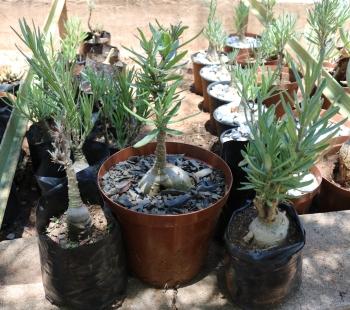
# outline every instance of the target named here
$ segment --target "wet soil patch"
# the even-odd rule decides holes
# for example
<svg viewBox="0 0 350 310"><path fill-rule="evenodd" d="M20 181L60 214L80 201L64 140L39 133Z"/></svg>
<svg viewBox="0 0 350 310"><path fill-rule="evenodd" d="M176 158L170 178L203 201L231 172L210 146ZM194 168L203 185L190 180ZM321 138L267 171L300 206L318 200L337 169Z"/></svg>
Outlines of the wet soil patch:
<svg viewBox="0 0 350 310"><path fill-rule="evenodd" d="M258 247L253 243L247 243L242 240L247 234L249 230L249 225L257 215L256 209L252 205L248 208L242 209L240 213L239 211L234 218L230 222L227 233L228 241L233 244L238 248L244 251L250 251L252 250L256 252L267 251L271 250L271 248L266 249L262 249ZM272 249L276 250L297 243L300 239L300 238L296 224L292 218L286 213L290 222L290 224L286 240L282 244Z"/></svg>
<svg viewBox="0 0 350 310"><path fill-rule="evenodd" d="M86 244L92 244L104 239L105 236L108 235L110 226L103 210L99 205L89 205L88 208L91 217L92 225L91 234L89 237L79 241L80 242L74 242L68 239L68 231L66 222L67 218L67 213L65 212L59 217L51 217L49 225L46 230L46 235L51 239L58 244L63 248L72 248L80 246Z"/></svg>
<svg viewBox="0 0 350 310"><path fill-rule="evenodd" d="M183 191L172 189L162 189L159 194L154 196L144 195L138 187L138 183L146 172L152 167L155 159L155 155L143 156L135 156L131 157L126 161L121 162L115 165L104 175L100 181L101 186L106 195L115 202L134 211L150 214L164 215L167 214L182 214L201 210L208 207L223 197L225 190L225 181L223 172L213 168L200 161L186 157L180 154L166 156L168 162L180 167L188 173L192 179L194 185L190 191Z"/></svg>

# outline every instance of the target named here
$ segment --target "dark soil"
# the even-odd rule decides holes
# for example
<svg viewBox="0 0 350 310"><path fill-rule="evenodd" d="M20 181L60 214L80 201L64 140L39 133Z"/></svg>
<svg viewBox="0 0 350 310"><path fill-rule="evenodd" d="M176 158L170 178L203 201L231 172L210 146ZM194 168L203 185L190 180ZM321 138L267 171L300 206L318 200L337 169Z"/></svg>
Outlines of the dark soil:
<svg viewBox="0 0 350 310"><path fill-rule="evenodd" d="M153 165L155 159L154 155L144 156L135 156L131 157L126 161L121 162L111 168L101 179L100 183L105 193L115 202L119 203L125 207L138 212L162 215L167 214L180 214L197 211L208 207L223 197L225 190L225 184L224 175L222 171L215 169L198 160L188 158L181 155L167 155L167 162L178 166L188 173L192 179L194 185L190 191L182 191L174 189L162 189L158 195L152 196L143 194L138 187L138 183L144 175Z"/></svg>
<svg viewBox="0 0 350 310"><path fill-rule="evenodd" d="M108 231L109 225L105 215L102 208L98 205L92 205L88 207L92 222L91 234L88 238L75 242L69 240L68 235L68 231L66 222L67 218L66 212L62 214L59 218L54 217L50 219L50 223L46 230L47 236L63 248L72 248L80 246L86 244L90 244L95 243L100 240L104 238L109 233Z"/></svg>
<svg viewBox="0 0 350 310"><path fill-rule="evenodd" d="M240 249L248 251L250 250L259 251L266 251L272 249L262 249L258 247L253 243L247 243L242 240L247 235L249 228L250 224L257 215L257 212L252 203L251 206L242 210L241 212L237 213L233 220L231 222L228 227L228 233L229 241L233 244ZM287 215L290 221L289 231L286 239L282 244L273 248L275 249L282 248L286 246L294 244L299 241L300 237L297 232L297 227L295 222Z"/></svg>

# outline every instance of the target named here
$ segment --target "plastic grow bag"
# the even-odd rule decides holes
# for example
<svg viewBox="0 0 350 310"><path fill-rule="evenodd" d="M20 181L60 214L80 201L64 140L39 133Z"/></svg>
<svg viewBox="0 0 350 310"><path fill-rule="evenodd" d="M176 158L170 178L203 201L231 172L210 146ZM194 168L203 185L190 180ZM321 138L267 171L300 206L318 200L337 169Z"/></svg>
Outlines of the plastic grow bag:
<svg viewBox="0 0 350 310"><path fill-rule="evenodd" d="M63 186L59 185L40 199L37 209L37 225L39 249L41 265L42 277L46 297L52 304L69 309L107 309L114 303L122 299L126 289L127 279L127 273L124 249L119 226L115 219L110 215L113 224L109 234L103 239L93 244L82 245L76 248L68 249L63 249L56 243L46 236L45 231L51 217L58 216L64 212L68 203Z"/></svg>
<svg viewBox="0 0 350 310"><path fill-rule="evenodd" d="M234 303L245 309L270 309L271 306L279 304L298 289L301 283L302 269L302 260L301 251L305 244L305 232L293 207L289 205L280 205L281 209L286 211L289 216L290 220L296 224L299 240L293 244L261 251L251 250L246 250L239 246L232 244L229 240L230 227L233 220L243 209L251 207L251 203L233 213L229 226L226 231L225 239L227 254L225 262L225 276L227 289Z"/></svg>

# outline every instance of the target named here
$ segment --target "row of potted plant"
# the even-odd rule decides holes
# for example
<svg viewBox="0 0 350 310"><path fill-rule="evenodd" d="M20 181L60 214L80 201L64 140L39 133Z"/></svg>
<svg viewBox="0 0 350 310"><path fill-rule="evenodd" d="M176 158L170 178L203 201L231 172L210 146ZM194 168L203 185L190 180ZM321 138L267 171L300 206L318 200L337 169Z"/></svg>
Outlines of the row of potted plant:
<svg viewBox="0 0 350 310"><path fill-rule="evenodd" d="M175 287L191 280L200 270L208 251L209 242L236 175L219 156L198 147L177 143L166 143L166 136L182 134L171 128L171 124L185 119L178 116L181 100L179 88L182 78L179 72L188 51L181 50L186 43L180 41L186 28L180 24L164 27L158 23L150 26L150 38L139 29L139 39L142 53L130 50L139 69L135 71L131 68L113 77L87 70L81 76L91 88L89 92L79 90L80 81L74 77L75 53L83 37L77 25L70 27L67 23L67 36L61 43L61 50L57 53L45 49L40 31L21 22L22 39L33 54L27 59L38 81L26 92L27 96L19 97L12 103L23 115L40 124L41 136L46 144L45 152L60 168L65 170L64 180L44 193L38 208L37 218L43 278L47 299L56 304L76 308L102 308L113 303L126 289L126 267L121 237L125 240L127 262L133 274L146 282L158 287ZM264 69L258 80L256 63L245 68L238 65L233 71L233 84L240 102L236 107L246 131L245 149L242 153L245 189L255 193L247 206L234 212L224 238L229 255L226 261L226 284L234 302L245 307L279 303L299 286L301 271L301 250L305 242L305 233L293 208L283 203L291 197L289 191L311 184L305 178L315 164L318 154L326 149L329 140L343 123L329 124L338 111L333 105L321 115L323 80L313 95L312 88L316 80L320 80L321 61L318 66L304 71L304 84L298 71L292 64L292 70L302 94L301 98L280 96L285 115L278 117L275 104L264 109L263 102L278 90L272 83L280 76ZM111 141L109 128L119 134L123 126L142 122L155 127L133 147L124 148L107 159L105 155L96 162L104 161L98 172L89 178L91 187L84 188L84 175L79 179L79 173L87 169L86 157L91 153L102 153L87 150L84 155L84 143L96 127L107 143ZM101 196L106 205L114 212L120 224L122 233L113 217L103 214ZM115 124L104 123L111 115L115 115ZM286 98L293 103L294 113ZM93 186L101 192L92 191Z"/></svg>

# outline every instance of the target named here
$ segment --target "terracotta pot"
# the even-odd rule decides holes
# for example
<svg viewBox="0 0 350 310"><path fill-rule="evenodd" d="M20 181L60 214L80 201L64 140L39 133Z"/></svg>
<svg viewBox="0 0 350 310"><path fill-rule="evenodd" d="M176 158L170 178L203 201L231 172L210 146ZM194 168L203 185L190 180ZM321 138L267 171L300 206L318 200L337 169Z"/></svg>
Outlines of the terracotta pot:
<svg viewBox="0 0 350 310"><path fill-rule="evenodd" d="M315 166L310 169L311 173L315 176L318 184L318 186L314 191L310 192L291 200L292 202L294 207L299 215L308 213L314 197L320 192L320 186L322 181L322 177L320 172L318 168Z"/></svg>
<svg viewBox="0 0 350 310"><path fill-rule="evenodd" d="M283 96L284 100L288 103L293 107L294 103L293 104L293 99L298 90L299 87L297 83L293 72L290 68L285 66L282 70L282 79L288 79L289 81L283 82L278 85L278 89L273 93L271 97L267 98L263 103L268 107L273 104L276 106L276 117L282 117L285 113L283 106L281 102L281 96ZM265 68L271 68L273 72L277 66L265 66ZM285 93L281 93L282 90Z"/></svg>
<svg viewBox="0 0 350 310"><path fill-rule="evenodd" d="M166 144L168 154L182 154L202 161L213 167L220 169L224 172L226 187L224 197L208 208L195 212L178 215L163 215L143 214L128 209L114 202L105 195L99 185L100 191L106 203L113 211L119 220L126 243L129 266L134 274L143 281L157 287L164 288L165 285L172 287L189 281L200 271L208 252L209 243L214 231L215 226L221 210L228 197L233 181L230 169L222 159L213 153L196 146L172 142ZM129 147L113 155L103 163L98 174L98 180L114 165L133 156L154 154L156 143L151 143L139 148Z"/></svg>
<svg viewBox="0 0 350 310"><path fill-rule="evenodd" d="M337 184L332 181L334 180L328 180L324 175L322 169L320 169L323 178L322 180L321 189L318 201L318 208L320 212L329 212L346 210L350 210L350 189L346 189ZM329 149L323 156L325 157L336 154L340 150L341 144L330 147Z"/></svg>
<svg viewBox="0 0 350 310"><path fill-rule="evenodd" d="M210 112L209 105L210 105L210 101L209 96L207 90L208 87L211 83L218 82L218 80L210 80L204 77L203 78L202 70L204 67L200 70L201 83L202 85L203 97L203 101L202 105L203 111L208 112Z"/></svg>

